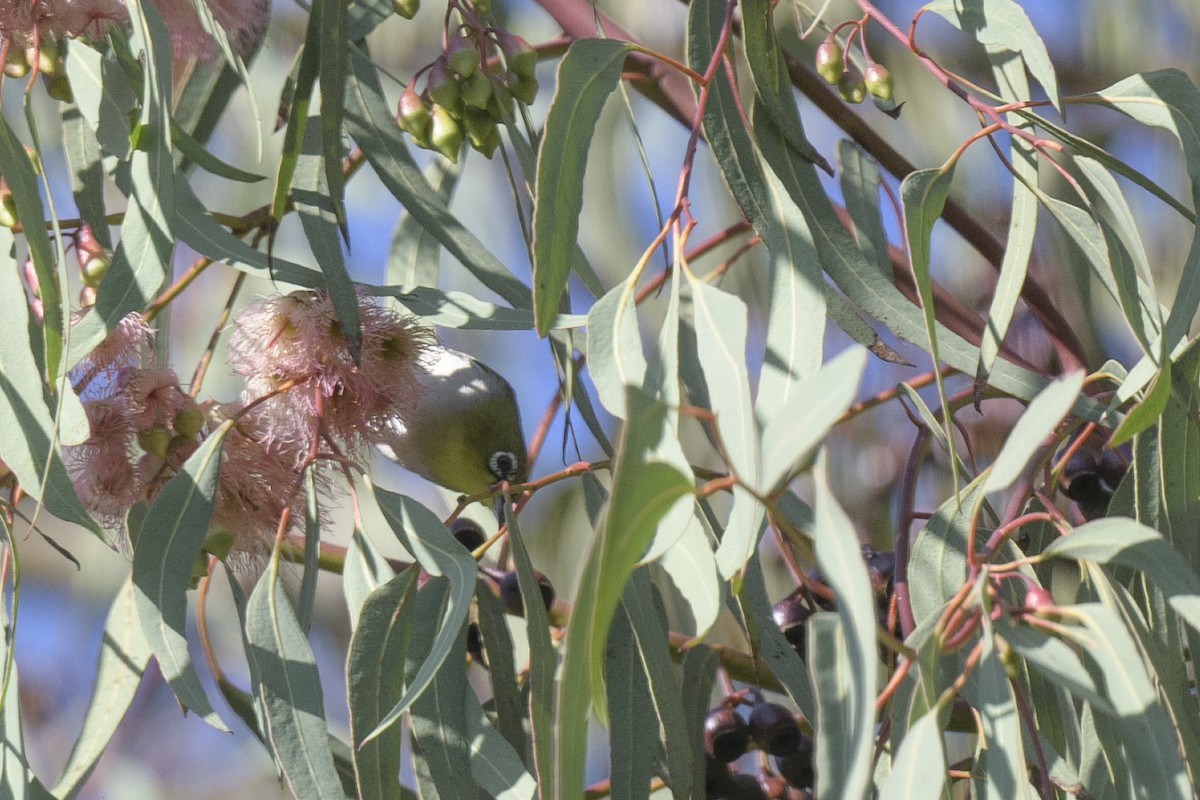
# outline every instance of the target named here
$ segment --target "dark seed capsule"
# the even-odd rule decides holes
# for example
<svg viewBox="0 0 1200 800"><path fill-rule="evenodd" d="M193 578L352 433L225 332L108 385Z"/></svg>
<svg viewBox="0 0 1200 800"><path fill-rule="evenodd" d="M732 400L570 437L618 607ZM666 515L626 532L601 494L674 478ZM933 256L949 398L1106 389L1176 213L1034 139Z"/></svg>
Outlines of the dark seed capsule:
<svg viewBox="0 0 1200 800"><path fill-rule="evenodd" d="M802 734L792 713L787 708L775 703L763 701L755 704L750 714L748 725L751 735L760 748L770 754L779 756L791 753L799 744Z"/></svg>
<svg viewBox="0 0 1200 800"><path fill-rule="evenodd" d="M499 581L500 599L507 613L517 616L524 616L524 605L519 586L518 578L514 570L504 574ZM542 597L545 608L549 611L556 597L556 593L550 581L543 573L535 571L535 575Z"/></svg>
<svg viewBox="0 0 1200 800"><path fill-rule="evenodd" d="M775 623L801 658L805 659L806 641L806 621L813 613L810 607L803 601L802 590L797 590L775 604L772 608L772 615Z"/></svg>
<svg viewBox="0 0 1200 800"><path fill-rule="evenodd" d="M450 530L458 541L469 551L474 551L485 543L487 537L479 524L472 520L465 518L459 518L450 523Z"/></svg>
<svg viewBox="0 0 1200 800"><path fill-rule="evenodd" d="M730 792L723 796L728 800L769 800L758 779L755 775L740 773L732 776Z"/></svg>
<svg viewBox="0 0 1200 800"><path fill-rule="evenodd" d="M483 664L483 642L481 632L478 623L472 622L468 625L466 636L466 651L479 663Z"/></svg>
<svg viewBox="0 0 1200 800"><path fill-rule="evenodd" d="M717 760L726 763L734 761L745 753L750 739L750 734L747 724L735 710L724 707L719 707L710 711L705 719L704 740L706 751Z"/></svg>
<svg viewBox="0 0 1200 800"><path fill-rule="evenodd" d="M815 781L813 762L813 741L812 737L802 735L795 749L789 753L776 758L776 767L779 772L789 784L798 789L803 789L813 786Z"/></svg>

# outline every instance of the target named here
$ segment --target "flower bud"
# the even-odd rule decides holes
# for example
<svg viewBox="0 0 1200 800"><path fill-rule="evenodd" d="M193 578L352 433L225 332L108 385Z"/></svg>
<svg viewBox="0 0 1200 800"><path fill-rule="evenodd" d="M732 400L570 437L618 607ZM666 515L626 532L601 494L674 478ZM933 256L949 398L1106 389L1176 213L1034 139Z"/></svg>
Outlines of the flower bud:
<svg viewBox="0 0 1200 800"><path fill-rule="evenodd" d="M451 40L446 48L444 56L449 67L456 74L464 78L470 77L476 73L480 64L479 51L474 40L467 36L458 36Z"/></svg>
<svg viewBox="0 0 1200 800"><path fill-rule="evenodd" d="M831 34L818 47L815 56L815 66L818 73L829 85L837 85L844 68L844 64L841 46Z"/></svg>
<svg viewBox="0 0 1200 800"><path fill-rule="evenodd" d="M6 55L3 71L6 76L14 78L21 78L28 74L30 69L30 65L24 50L18 47L10 47Z"/></svg>
<svg viewBox="0 0 1200 800"><path fill-rule="evenodd" d="M0 226L6 227L10 228L17 224L17 210L14 196L0 177Z"/></svg>
<svg viewBox="0 0 1200 800"><path fill-rule="evenodd" d="M81 289L79 296L79 303L81 308L88 308L95 305L97 294L96 288L84 285ZM40 307L41 301L36 299L35 303Z"/></svg>
<svg viewBox="0 0 1200 800"><path fill-rule="evenodd" d="M850 66L840 74L837 84L839 95L846 101L853 104L861 103L866 97L866 88L862 73L856 67Z"/></svg>
<svg viewBox="0 0 1200 800"><path fill-rule="evenodd" d="M539 86L537 78L531 74L527 76L514 73L511 80L507 80L505 84L512 96L524 104L529 105L534 102Z"/></svg>
<svg viewBox="0 0 1200 800"><path fill-rule="evenodd" d="M508 68L519 76L533 79L539 59L537 52L522 38L506 31L497 31L496 36L496 41L504 57Z"/></svg>
<svg viewBox="0 0 1200 800"><path fill-rule="evenodd" d="M427 74L427 87L426 91L431 101L438 106L442 106L451 111L459 109L462 103L459 84L451 72L445 58L439 58L431 66Z"/></svg>
<svg viewBox="0 0 1200 800"><path fill-rule="evenodd" d="M460 85L460 94L465 105L470 108L482 109L486 108L493 94L493 87L490 79L482 71L477 71L468 78L464 79Z"/></svg>
<svg viewBox="0 0 1200 800"><path fill-rule="evenodd" d="M874 97L884 101L892 101L894 92L894 82L890 71L882 65L877 63L871 63L863 75L867 91Z"/></svg>
<svg viewBox="0 0 1200 800"><path fill-rule="evenodd" d="M500 141L495 120L485 111L468 107L464 112L463 123L467 138L473 148L489 158L494 152Z"/></svg>
<svg viewBox="0 0 1200 800"><path fill-rule="evenodd" d="M393 0L393 11L398 15L406 19L412 19L420 9L420 0Z"/></svg>
<svg viewBox="0 0 1200 800"><path fill-rule="evenodd" d="M477 13L483 15L490 13L492 7L491 0L472 0L472 4L476 12Z"/></svg>
<svg viewBox="0 0 1200 800"><path fill-rule="evenodd" d="M401 129L407 132L419 143L428 141L432 119L428 104L409 86L401 96L398 105L398 119Z"/></svg>
<svg viewBox="0 0 1200 800"><path fill-rule="evenodd" d="M191 405L177 412L172 421L172 428L178 434L186 437L193 438L201 432L204 422L204 414L198 405Z"/></svg>
<svg viewBox="0 0 1200 800"><path fill-rule="evenodd" d="M432 108L432 124L430 141L434 149L456 164L464 138L463 130L447 108L439 104Z"/></svg>
<svg viewBox="0 0 1200 800"><path fill-rule="evenodd" d="M148 454L155 456L160 459L165 460L172 437L172 433L162 426L155 426L138 432L137 439L139 447Z"/></svg>

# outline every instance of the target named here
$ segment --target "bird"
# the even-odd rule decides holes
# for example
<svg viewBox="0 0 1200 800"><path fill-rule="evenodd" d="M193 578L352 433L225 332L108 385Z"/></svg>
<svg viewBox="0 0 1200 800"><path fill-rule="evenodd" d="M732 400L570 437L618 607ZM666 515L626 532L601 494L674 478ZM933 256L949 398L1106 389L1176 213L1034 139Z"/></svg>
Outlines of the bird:
<svg viewBox="0 0 1200 800"><path fill-rule="evenodd" d="M375 448L386 457L414 473L448 489L468 495L484 493L498 482L522 483L527 477L528 459L515 393L510 385L500 374L471 356L438 343L423 354L417 377L420 389L414 408L402 417L394 415L385 420L375 438Z"/></svg>

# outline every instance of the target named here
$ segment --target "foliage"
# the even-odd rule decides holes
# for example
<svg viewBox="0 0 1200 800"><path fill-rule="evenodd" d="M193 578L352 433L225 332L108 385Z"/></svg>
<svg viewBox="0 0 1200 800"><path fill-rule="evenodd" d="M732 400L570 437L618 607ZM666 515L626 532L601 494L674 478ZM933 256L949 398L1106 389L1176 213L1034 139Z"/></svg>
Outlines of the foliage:
<svg viewBox="0 0 1200 800"><path fill-rule="evenodd" d="M1200 355L1190 331L1200 300L1200 251L1191 239L1200 187L1200 90L1179 70L1141 72L1081 93L1066 84L1026 12L1013 0L933 0L907 22L858 0L852 18L768 0L690 0L682 58L641 43L583 0L539 0L564 36L535 36L502 0L454 0L431 11L443 37L435 57L400 80L382 63L387 31L419 22L416 2L313 0L280 97L272 174L259 175L215 145L221 135L254 136L231 106L257 90L248 73L268 21L265 3L107 1L69 6L79 18L0 1L0 21L10 85L0 120L0 303L11 327L0 346L0 475L6 548L0 778L4 797L77 797L109 746L154 661L189 720L259 739L295 798L640 797L1142 797L1191 798L1200 779L1200 720L1192 657L1199 635ZM529 333L554 396L509 477L440 511L371 482L368 449L420 404L436 328ZM48 514L90 532L132 560L110 612L84 725L54 784L36 776L25 751L16 664L20 558L28 533L74 559L42 526ZM353 190L370 175L403 207L382 284L368 282L352 264ZM1178 148L1190 203L1091 136L1089 113L1164 132ZM903 463L876 496L894 507L883 538L870 504L848 502L846 458L872 459L862 426L875 414L890 437L912 434ZM349 625L344 698L331 698L310 635L319 572L337 573ZM489 203L506 197L530 271L506 264L453 199L461 180L490 174ZM647 183L679 163L669 202L598 212L590 166L603 146L625 147L619 178ZM562 521L555 504L566 491L585 508L590 535L568 558L576 588L559 598L531 546ZM1127 194L1137 193L1192 241L1168 293ZM915 121L944 152L919 169L887 143L888 125L931 109L978 123L961 138L932 118ZM207 597L220 570L228 573L245 665L230 665L213 645ZM196 306L218 321L185 389L171 363L186 332L170 311ZM590 216L654 227L628 264L586 245ZM949 259L969 246L995 271L968 303L954 297ZM988 191L1005 174L1007 230L997 237L964 200ZM218 398L204 381L226 342L241 394ZM609 729L609 771L591 780L587 733L596 721ZM558 470L543 463L552 423L585 455ZM818 108L846 136L830 154L809 140ZM266 186L249 212L201 187ZM646 147L645 124L669 122L683 132L679 148ZM1099 308L1111 308L1128 348L1104 349ZM247 307L239 297L249 279L271 284L274 296ZM1071 285L1086 293L1082 317L1053 297ZM203 288L213 272L237 276L223 297ZM349 714L346 738L325 715L332 704ZM45 133L45 107L57 115L55 145ZM606 141L614 110L625 139ZM177 270L185 246L199 257Z"/></svg>

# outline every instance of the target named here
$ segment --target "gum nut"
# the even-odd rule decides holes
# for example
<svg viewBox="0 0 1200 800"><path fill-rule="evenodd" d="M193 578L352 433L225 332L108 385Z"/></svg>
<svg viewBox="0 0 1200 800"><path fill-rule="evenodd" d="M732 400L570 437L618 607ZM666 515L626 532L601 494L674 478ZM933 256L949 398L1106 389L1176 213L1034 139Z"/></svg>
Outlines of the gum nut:
<svg viewBox="0 0 1200 800"><path fill-rule="evenodd" d="M745 720L733 709L721 706L711 710L705 718L704 731L704 742L706 751L715 759L727 763L734 761L745 753L750 740L750 732Z"/></svg>
<svg viewBox="0 0 1200 800"><path fill-rule="evenodd" d="M761 701L755 704L750 714L748 725L752 737L763 750L772 755L781 756L792 752L798 745L802 735L793 713L783 706L772 702Z"/></svg>
<svg viewBox="0 0 1200 800"><path fill-rule="evenodd" d="M456 539L469 551L473 551L484 544L487 537L481 526L473 520L466 518L458 518L451 523L450 530Z"/></svg>

